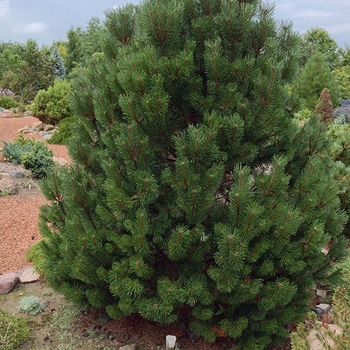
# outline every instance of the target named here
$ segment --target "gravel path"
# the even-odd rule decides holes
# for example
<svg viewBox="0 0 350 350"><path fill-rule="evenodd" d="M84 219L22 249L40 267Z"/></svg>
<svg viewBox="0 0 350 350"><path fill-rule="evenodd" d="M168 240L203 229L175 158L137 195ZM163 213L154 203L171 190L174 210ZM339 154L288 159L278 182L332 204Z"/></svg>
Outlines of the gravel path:
<svg viewBox="0 0 350 350"><path fill-rule="evenodd" d="M0 196L0 273L4 273L17 270L28 265L25 256L27 248L34 243L42 239L38 229L38 222L39 208L47 202L46 198L39 191L27 191L26 194L17 194L6 196ZM3 146L1 141L13 142L19 134L19 129L28 126L39 120L33 117L13 118L0 118L0 148ZM48 147L53 151L54 157L69 159L68 153L65 146L48 144ZM24 169L19 165L8 163L0 162L0 172L22 171ZM31 137L42 140L39 135L32 135L30 134L25 137Z"/></svg>

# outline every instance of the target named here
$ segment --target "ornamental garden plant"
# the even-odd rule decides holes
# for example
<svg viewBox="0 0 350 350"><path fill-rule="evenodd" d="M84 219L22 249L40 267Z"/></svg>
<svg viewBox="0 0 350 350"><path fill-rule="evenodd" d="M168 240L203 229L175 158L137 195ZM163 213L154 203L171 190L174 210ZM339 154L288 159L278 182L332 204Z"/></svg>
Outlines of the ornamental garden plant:
<svg viewBox="0 0 350 350"><path fill-rule="evenodd" d="M233 349L259 350L284 341L289 335L288 326L303 320L309 306L313 285L335 285L342 275L336 265L346 257L346 239L342 232L348 218L341 209L338 196L341 186L336 180L339 171L329 154L331 141L319 116L312 116L301 128L293 119L297 100L287 92L297 70L299 38L290 25L273 19L273 8L258 1L198 0L147 0L138 6L129 5L106 13L105 23L109 31L103 52L93 56L87 68L72 83L73 114L78 118L67 146L74 163L68 168L57 168L42 181L41 189L51 203L40 208L40 231L44 238L40 243L41 269L50 285L70 300L83 305L104 308L112 319L133 314L161 323L182 322L193 332L211 342L222 336L231 336ZM322 250L326 244L330 248L326 255Z"/></svg>

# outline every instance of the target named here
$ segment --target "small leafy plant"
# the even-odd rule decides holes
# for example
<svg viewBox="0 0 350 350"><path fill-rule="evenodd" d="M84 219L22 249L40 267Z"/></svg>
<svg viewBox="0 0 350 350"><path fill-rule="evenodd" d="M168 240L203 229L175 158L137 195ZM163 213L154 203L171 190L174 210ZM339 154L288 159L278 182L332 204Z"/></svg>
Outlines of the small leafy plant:
<svg viewBox="0 0 350 350"><path fill-rule="evenodd" d="M43 178L47 176L48 172L54 167L53 155L52 151L48 149L45 143L41 141L42 142L36 142L29 150L22 153L21 158L21 163L26 170L31 170L33 177L39 178Z"/></svg>
<svg viewBox="0 0 350 350"><path fill-rule="evenodd" d="M5 350L11 350L15 349L30 337L31 333L30 329L25 320L12 316L5 312L0 309L0 349Z"/></svg>
<svg viewBox="0 0 350 350"><path fill-rule="evenodd" d="M11 97L3 95L0 95L0 107L7 109L13 108L17 106L17 102Z"/></svg>
<svg viewBox="0 0 350 350"><path fill-rule="evenodd" d="M25 313L32 315L36 315L46 310L46 305L45 305L40 297L32 296L32 295L27 297L23 297L20 301L19 311Z"/></svg>

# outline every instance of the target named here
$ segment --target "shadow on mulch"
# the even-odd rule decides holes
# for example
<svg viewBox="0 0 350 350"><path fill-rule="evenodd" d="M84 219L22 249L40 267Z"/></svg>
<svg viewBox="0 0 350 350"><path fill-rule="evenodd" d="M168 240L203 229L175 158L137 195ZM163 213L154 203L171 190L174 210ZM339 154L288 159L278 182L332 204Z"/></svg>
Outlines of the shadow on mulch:
<svg viewBox="0 0 350 350"><path fill-rule="evenodd" d="M184 324L178 323L163 325L145 319L138 315L125 316L118 320L109 320L102 324L100 322L103 316L99 310L95 309L90 309L80 316L74 322L74 327L73 332L82 335L90 329L97 333L104 334L111 340L113 340L113 345L120 346L128 344L135 344L151 350L156 350L157 347L165 349L165 339L166 335L175 335L179 344L181 349L190 350L218 350L229 349L235 345L234 341L227 336L218 337L216 343L209 343L202 338L198 338L187 329ZM271 348L271 350L291 350L289 341L283 345Z"/></svg>

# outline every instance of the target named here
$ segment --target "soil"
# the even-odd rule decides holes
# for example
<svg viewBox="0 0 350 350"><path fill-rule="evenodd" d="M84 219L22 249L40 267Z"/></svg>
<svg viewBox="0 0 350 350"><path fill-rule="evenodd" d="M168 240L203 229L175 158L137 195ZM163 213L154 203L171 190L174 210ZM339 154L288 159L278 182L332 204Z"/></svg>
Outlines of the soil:
<svg viewBox="0 0 350 350"><path fill-rule="evenodd" d="M233 344L231 339L224 337L214 344L209 343L197 338L186 329L183 324L175 324L163 326L148 321L138 316L125 317L117 321L109 319L103 310L90 309L86 310L79 310L64 300L62 296L54 292L43 279L36 282L17 285L9 294L0 295L0 309L19 317L25 317L29 322L33 336L18 349L25 350L82 349L118 349L121 345L132 344L137 344L139 349L149 350L164 349L166 335L175 335L181 348L187 350L201 349L214 350L229 349ZM26 251L28 247L42 238L38 229L38 220L39 208L47 202L41 191L36 180L28 178L16 178L17 188L16 194L0 197L0 274L15 271L32 264L26 260ZM39 120L33 117L11 118L0 118L0 149L2 145L1 141L13 142L19 134L19 129L25 126L31 125ZM35 316L20 313L18 309L21 298L30 295L40 297L47 307L46 311ZM64 158L70 161L67 150L64 146L48 145L55 157ZM21 166L8 163L0 162L0 172L21 171ZM30 135L24 137L42 138L38 135ZM282 350L290 349L289 345L277 349ZM0 349L1 340L4 335L0 334Z"/></svg>

